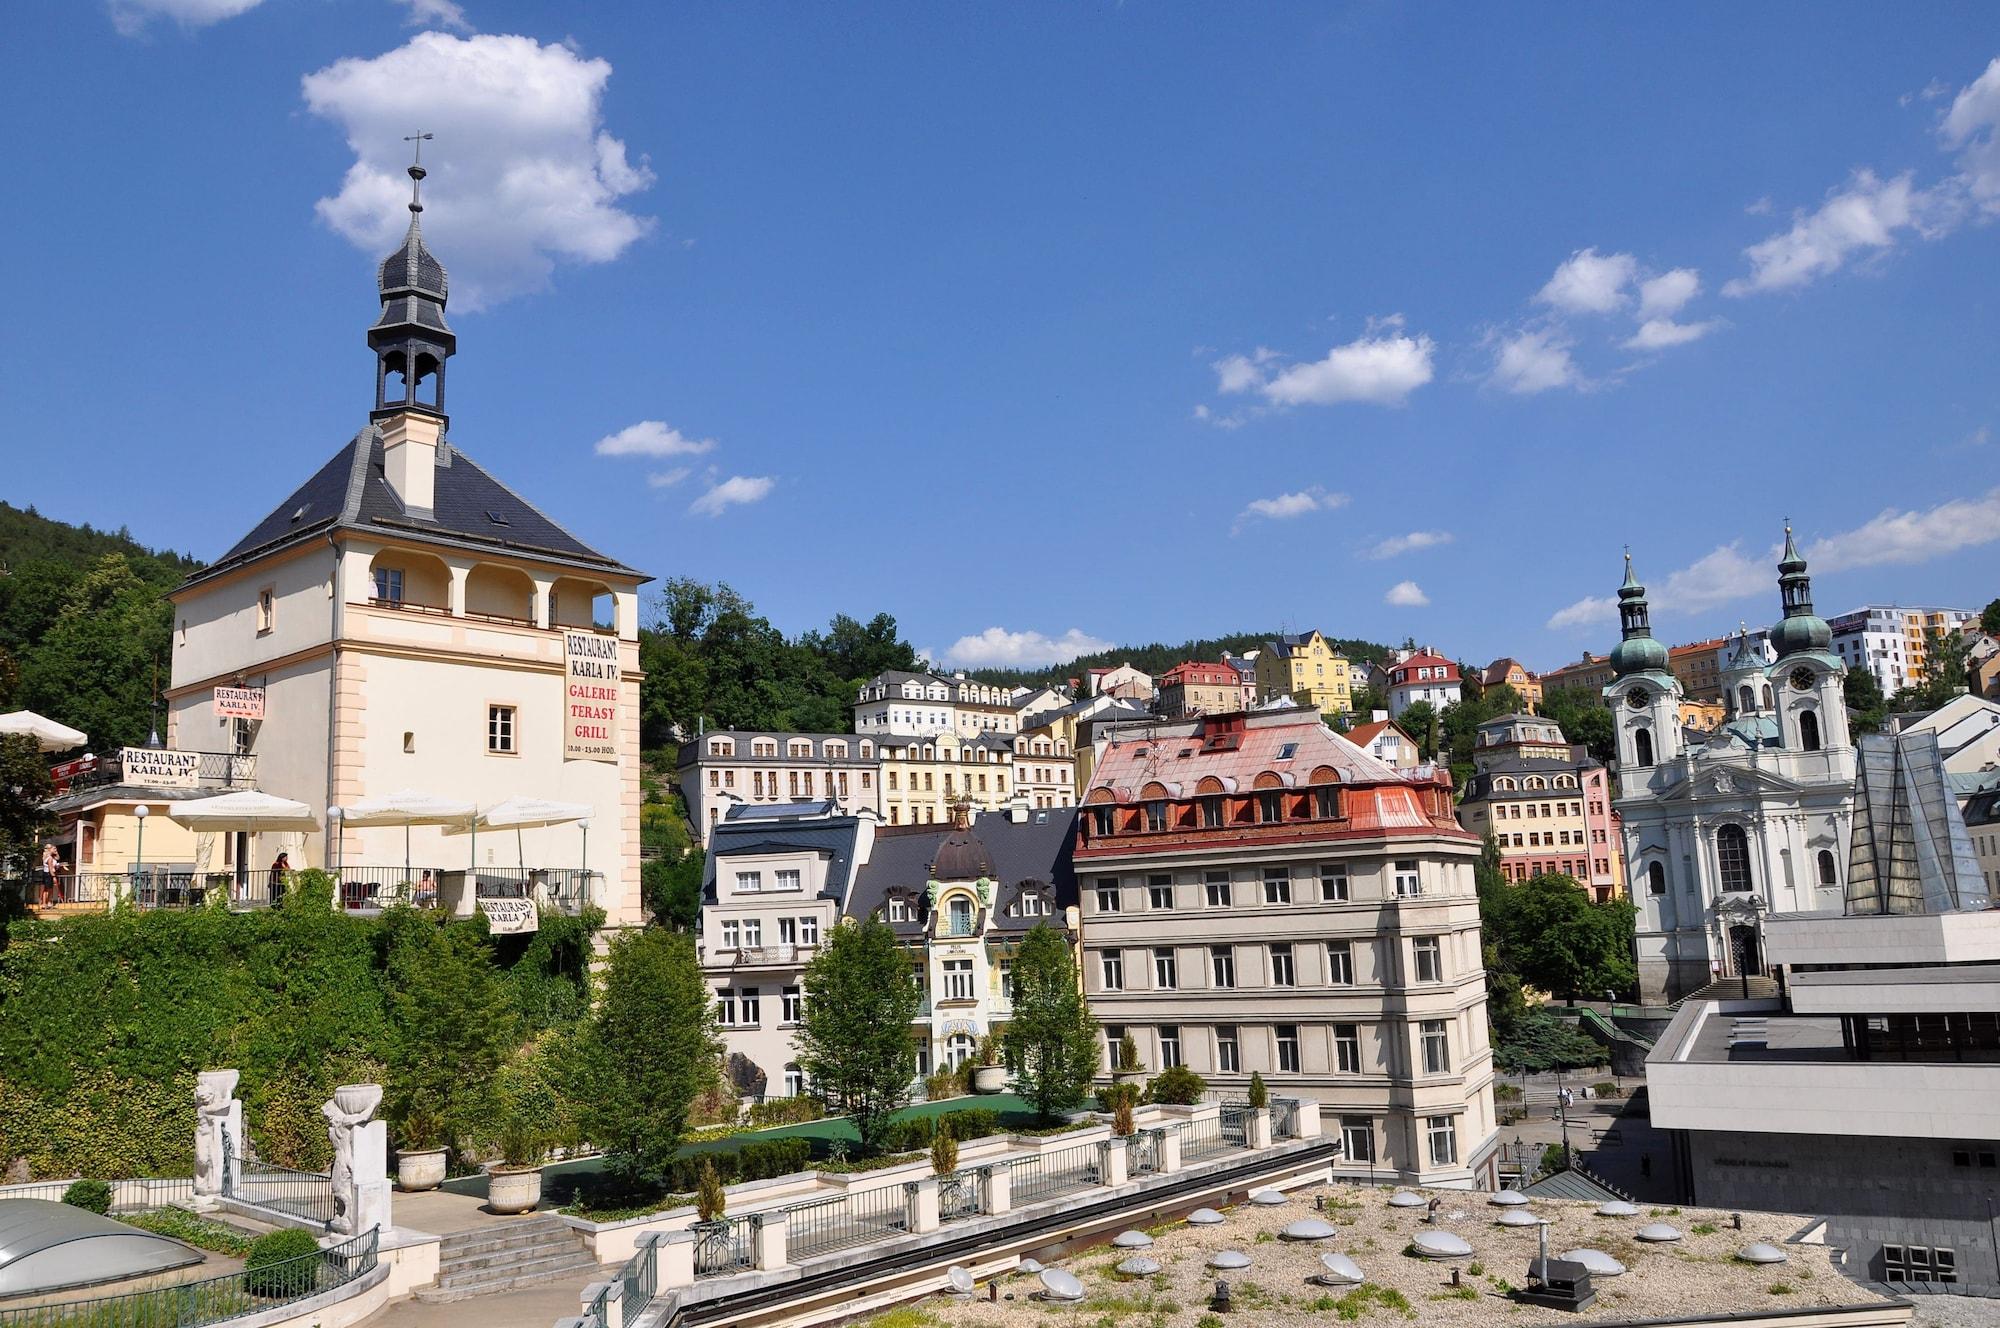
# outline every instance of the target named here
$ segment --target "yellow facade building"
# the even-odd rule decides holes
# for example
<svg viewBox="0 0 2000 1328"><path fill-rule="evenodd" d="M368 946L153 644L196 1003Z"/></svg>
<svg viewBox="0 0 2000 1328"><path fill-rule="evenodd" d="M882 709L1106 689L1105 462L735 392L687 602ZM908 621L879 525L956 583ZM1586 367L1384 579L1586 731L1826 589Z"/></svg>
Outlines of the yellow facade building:
<svg viewBox="0 0 2000 1328"><path fill-rule="evenodd" d="M1317 629L1304 634L1287 634L1265 642L1256 658L1256 676L1259 698L1266 701L1289 696L1330 716L1352 712L1350 663Z"/></svg>

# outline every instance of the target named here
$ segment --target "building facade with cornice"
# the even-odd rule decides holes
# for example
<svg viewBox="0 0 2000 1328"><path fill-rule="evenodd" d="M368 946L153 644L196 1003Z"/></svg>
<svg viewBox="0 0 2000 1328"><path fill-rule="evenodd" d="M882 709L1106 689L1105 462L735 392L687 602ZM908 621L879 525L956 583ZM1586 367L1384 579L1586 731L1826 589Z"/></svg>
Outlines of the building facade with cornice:
<svg viewBox="0 0 2000 1328"><path fill-rule="evenodd" d="M865 814L881 819L881 770L873 738L865 735L721 730L706 732L680 745L678 783L699 841L705 849L714 830L733 806L829 801L844 814Z"/></svg>

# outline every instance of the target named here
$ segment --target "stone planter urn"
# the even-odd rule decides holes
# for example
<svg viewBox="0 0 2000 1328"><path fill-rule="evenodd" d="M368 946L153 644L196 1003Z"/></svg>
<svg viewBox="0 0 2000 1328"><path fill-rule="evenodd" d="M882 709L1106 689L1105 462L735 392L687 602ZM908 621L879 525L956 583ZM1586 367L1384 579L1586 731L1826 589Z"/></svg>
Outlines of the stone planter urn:
<svg viewBox="0 0 2000 1328"><path fill-rule="evenodd" d="M1115 1084L1122 1085L1129 1085L1142 1088L1149 1078L1146 1069L1140 1068L1127 1070L1114 1070L1112 1077Z"/></svg>
<svg viewBox="0 0 2000 1328"><path fill-rule="evenodd" d="M420 1192L438 1188L445 1178L447 1149L442 1148L400 1150L397 1155L397 1185L404 1192Z"/></svg>
<svg viewBox="0 0 2000 1328"><path fill-rule="evenodd" d="M515 1214L529 1212L538 1207L542 1192L542 1173L540 1167L495 1167L489 1168L489 1189L487 1206L491 1211L501 1214Z"/></svg>
<svg viewBox="0 0 2000 1328"><path fill-rule="evenodd" d="M996 1094L1004 1091L1007 1084L1007 1071L1003 1064L974 1066L972 1078L972 1086L975 1093L984 1094Z"/></svg>

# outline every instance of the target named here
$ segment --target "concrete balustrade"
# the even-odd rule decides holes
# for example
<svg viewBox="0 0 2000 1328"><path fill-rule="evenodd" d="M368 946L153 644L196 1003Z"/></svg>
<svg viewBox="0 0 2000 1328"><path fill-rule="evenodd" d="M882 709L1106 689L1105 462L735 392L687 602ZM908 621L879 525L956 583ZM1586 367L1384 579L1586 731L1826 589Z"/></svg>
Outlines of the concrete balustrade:
<svg viewBox="0 0 2000 1328"><path fill-rule="evenodd" d="M1271 1114L1268 1108L1252 1109L1245 1117L1246 1145L1249 1149L1256 1150L1269 1148L1272 1143L1272 1127Z"/></svg>
<svg viewBox="0 0 2000 1328"><path fill-rule="evenodd" d="M788 1261L788 1221L786 1213L781 1212L765 1213L755 1233L753 1255L755 1267L760 1270L770 1270L784 1267Z"/></svg>
<svg viewBox="0 0 2000 1328"><path fill-rule="evenodd" d="M987 1214L1001 1214L1012 1210L1011 1192L1012 1169L1004 1164L994 1164L985 1169L982 1180L984 1188L983 1205Z"/></svg>
<svg viewBox="0 0 2000 1328"><path fill-rule="evenodd" d="M939 1196L937 1179L933 1176L909 1183L907 1190L909 1229L912 1233L923 1234L936 1232L941 1225Z"/></svg>
<svg viewBox="0 0 2000 1328"><path fill-rule="evenodd" d="M1100 1183L1108 1187L1123 1186L1128 1180L1128 1156L1127 1141L1120 1139L1108 1139L1098 1143Z"/></svg>

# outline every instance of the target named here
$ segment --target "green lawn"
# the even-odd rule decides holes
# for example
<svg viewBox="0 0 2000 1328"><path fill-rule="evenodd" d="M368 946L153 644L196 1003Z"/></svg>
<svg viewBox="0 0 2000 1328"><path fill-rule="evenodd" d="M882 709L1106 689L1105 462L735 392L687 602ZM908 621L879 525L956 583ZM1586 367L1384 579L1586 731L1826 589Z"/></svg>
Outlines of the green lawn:
<svg viewBox="0 0 2000 1328"><path fill-rule="evenodd" d="M689 1144L681 1150L683 1155L734 1150L751 1141L792 1137L809 1138L828 1145L836 1141L859 1143L859 1136L848 1118L837 1117L773 1127ZM1030 1127L1040 1123L1032 1104L1012 1093L963 1096L915 1105L896 1114L898 1121L980 1107L999 1112L1004 1125ZM603 1158L593 1157L551 1164L544 1168L545 1188L551 1196L567 1195L573 1185L560 1183L560 1178L594 1174L603 1168ZM443 1188L449 1192L483 1197L487 1191L487 1178L483 1174L449 1180Z"/></svg>

